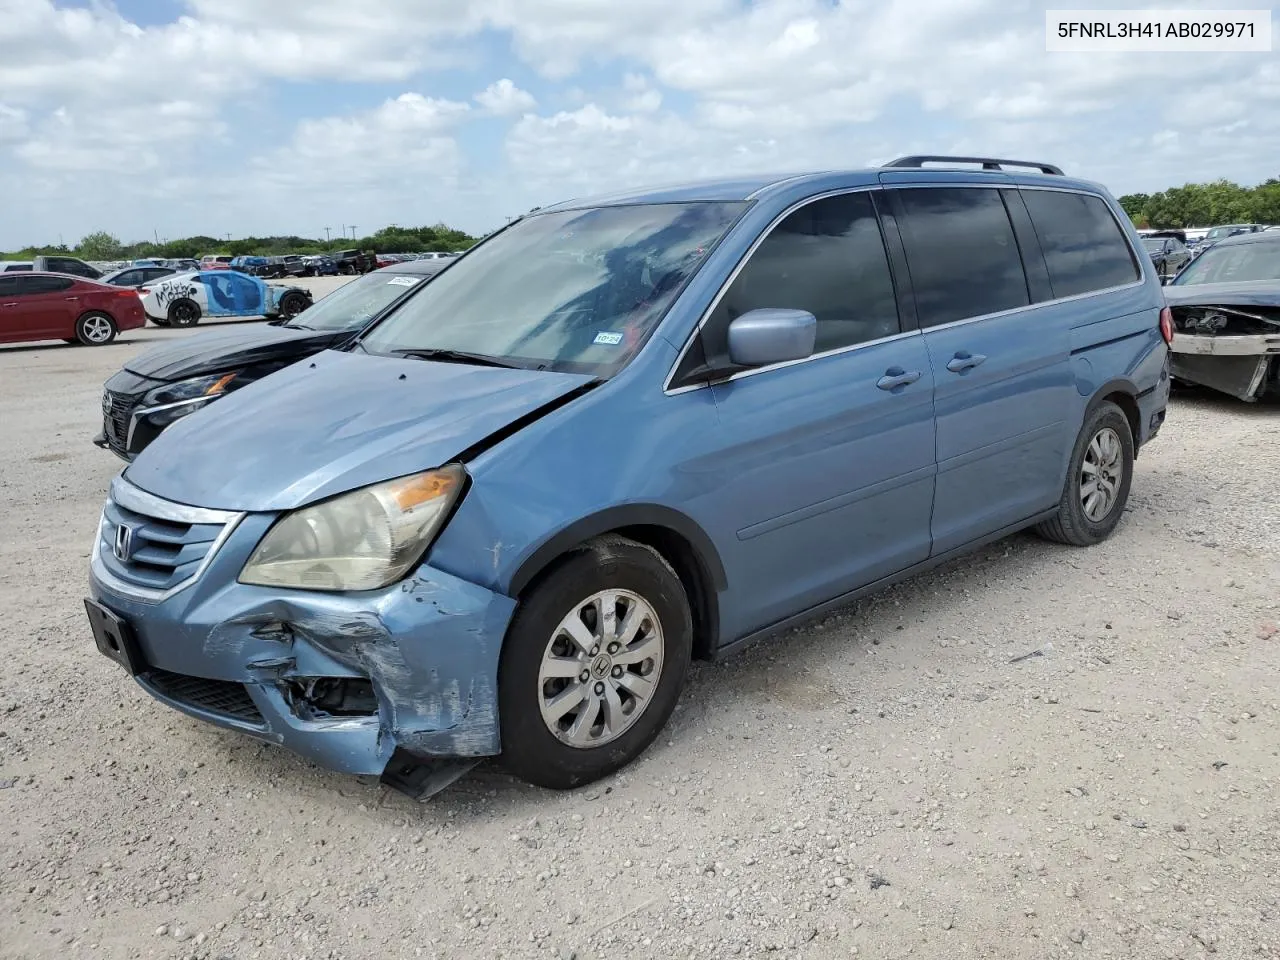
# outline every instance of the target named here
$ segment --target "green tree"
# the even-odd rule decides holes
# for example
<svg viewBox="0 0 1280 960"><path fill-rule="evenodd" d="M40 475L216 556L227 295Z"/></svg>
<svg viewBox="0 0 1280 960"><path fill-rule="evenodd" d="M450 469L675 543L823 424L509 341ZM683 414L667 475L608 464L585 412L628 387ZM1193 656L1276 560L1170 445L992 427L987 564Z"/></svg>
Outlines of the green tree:
<svg viewBox="0 0 1280 960"><path fill-rule="evenodd" d="M1118 201L1126 213L1132 218L1136 218L1140 216L1146 204L1150 199L1150 195L1143 193L1138 193L1119 196Z"/></svg>
<svg viewBox="0 0 1280 960"><path fill-rule="evenodd" d="M77 255L86 260L92 260L105 261L119 259L123 253L123 247L119 239L103 230L86 235L80 242L76 249Z"/></svg>

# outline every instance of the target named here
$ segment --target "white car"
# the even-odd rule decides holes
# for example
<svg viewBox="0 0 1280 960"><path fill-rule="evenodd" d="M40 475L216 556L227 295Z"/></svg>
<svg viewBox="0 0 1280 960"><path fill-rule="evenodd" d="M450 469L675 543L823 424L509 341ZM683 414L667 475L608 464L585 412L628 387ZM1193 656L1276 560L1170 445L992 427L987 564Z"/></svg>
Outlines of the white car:
<svg viewBox="0 0 1280 960"><path fill-rule="evenodd" d="M290 320L312 304L312 293L300 287L269 284L259 278L231 270L220 269L190 272L169 276L142 287L139 291L146 315L159 326L192 326L205 317L278 317Z"/></svg>

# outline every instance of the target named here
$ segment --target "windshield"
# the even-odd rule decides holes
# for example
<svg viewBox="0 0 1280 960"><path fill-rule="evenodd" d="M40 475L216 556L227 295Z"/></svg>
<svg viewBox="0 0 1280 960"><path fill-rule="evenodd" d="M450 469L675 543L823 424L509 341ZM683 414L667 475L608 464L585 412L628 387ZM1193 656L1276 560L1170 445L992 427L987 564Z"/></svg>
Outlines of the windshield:
<svg viewBox="0 0 1280 960"><path fill-rule="evenodd" d="M329 332L354 331L361 329L373 318L398 299L430 277L410 274L398 275L389 271L367 274L340 287L305 310L283 326Z"/></svg>
<svg viewBox="0 0 1280 960"><path fill-rule="evenodd" d="M514 366L611 376L639 349L687 281L747 205L740 202L693 202L607 207L532 215L491 238L441 273L432 284L375 327L361 344L369 353L446 350L499 358Z"/></svg>
<svg viewBox="0 0 1280 960"><path fill-rule="evenodd" d="M1234 231L1247 229L1240 225L1227 225L1210 229L1206 235L1205 239L1210 240L1222 239L1228 236Z"/></svg>
<svg viewBox="0 0 1280 960"><path fill-rule="evenodd" d="M1175 281L1175 285L1280 280L1280 242L1249 242L1214 246L1201 254L1188 265Z"/></svg>
<svg viewBox="0 0 1280 960"><path fill-rule="evenodd" d="M1149 238L1142 238L1143 245L1149 252L1160 252L1163 248L1165 242L1163 238Z"/></svg>

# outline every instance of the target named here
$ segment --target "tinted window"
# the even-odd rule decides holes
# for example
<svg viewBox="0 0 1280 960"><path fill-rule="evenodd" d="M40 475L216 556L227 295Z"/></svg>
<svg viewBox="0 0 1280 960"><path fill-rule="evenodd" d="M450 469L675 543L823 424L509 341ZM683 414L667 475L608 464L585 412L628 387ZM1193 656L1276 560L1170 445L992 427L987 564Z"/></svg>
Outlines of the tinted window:
<svg viewBox="0 0 1280 960"><path fill-rule="evenodd" d="M1110 209L1101 198L1085 194L1025 189L1022 193L1035 227L1056 297L1087 293L1136 281L1140 274L1129 247ZM1168 250L1173 246L1167 238L1150 238L1160 244L1155 250Z"/></svg>
<svg viewBox="0 0 1280 960"><path fill-rule="evenodd" d="M1019 251L1003 201L996 189L966 188L933 188L899 190L904 210L903 240L906 247L920 324L926 327L1029 305L1030 299Z"/></svg>
<svg viewBox="0 0 1280 960"><path fill-rule="evenodd" d="M143 270L128 270L111 277L106 281L113 285L126 286L140 283L145 279Z"/></svg>
<svg viewBox="0 0 1280 960"><path fill-rule="evenodd" d="M30 294L56 293L70 289L76 281L68 277L38 276L21 277L19 289L21 293Z"/></svg>
<svg viewBox="0 0 1280 960"><path fill-rule="evenodd" d="M818 321L815 352L819 353L895 334L900 330L893 284L884 245L869 192L857 192L814 201L789 215L767 235L720 300L702 332L702 347L713 366L728 363L727 330L731 320L760 307L799 309L812 313Z"/></svg>
<svg viewBox="0 0 1280 960"><path fill-rule="evenodd" d="M16 295L18 279L17 277L12 277L0 276L0 298Z"/></svg>
<svg viewBox="0 0 1280 960"><path fill-rule="evenodd" d="M60 258L49 258L48 262L50 271L88 277L94 277L97 273L90 267L75 260Z"/></svg>

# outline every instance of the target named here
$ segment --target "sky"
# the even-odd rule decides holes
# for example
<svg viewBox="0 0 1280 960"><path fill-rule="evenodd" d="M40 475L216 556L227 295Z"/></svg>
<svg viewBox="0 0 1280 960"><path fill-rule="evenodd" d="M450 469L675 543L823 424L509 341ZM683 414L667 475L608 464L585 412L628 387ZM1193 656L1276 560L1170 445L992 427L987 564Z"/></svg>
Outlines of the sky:
<svg viewBox="0 0 1280 960"><path fill-rule="evenodd" d="M640 185L729 174L863 167L911 153L981 154L1049 161L1122 194L1223 177L1251 185L1280 172L1280 53L1117 54L1045 53L1045 4L998 0L195 0L0 0L0 249L76 240L103 229L126 241L194 235L330 235L442 222L480 234L537 205ZM1160 8L1238 8L1243 2L1165 3ZM1093 8L1144 6L1091 0Z"/></svg>

